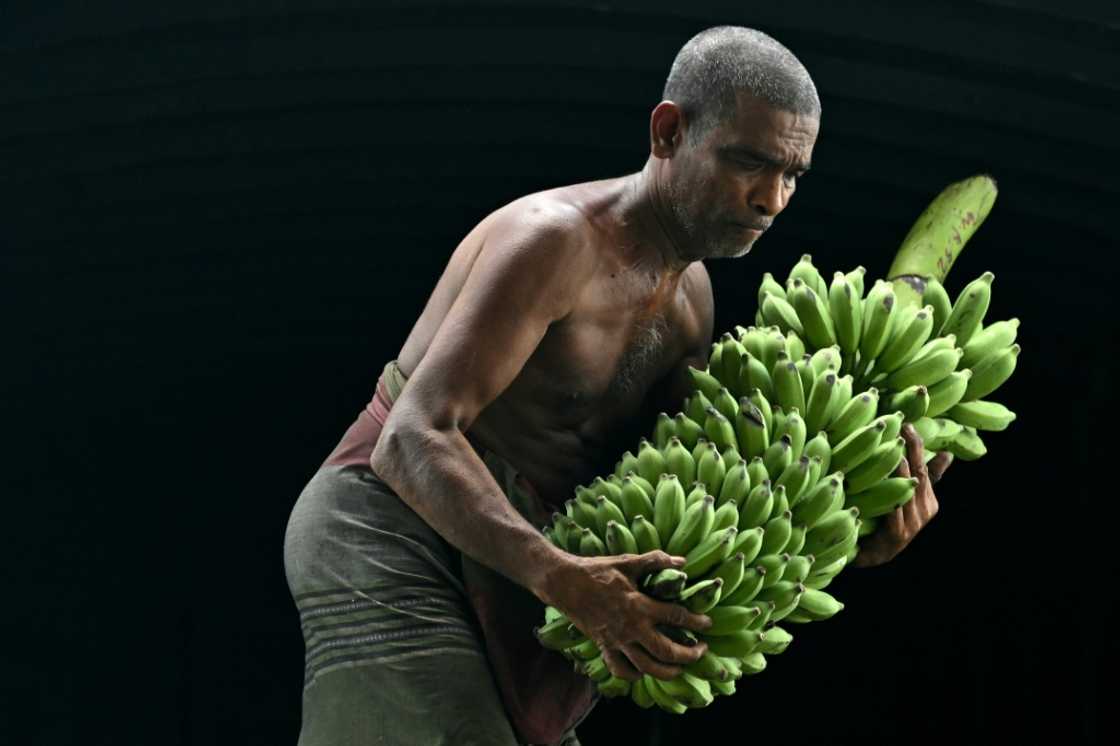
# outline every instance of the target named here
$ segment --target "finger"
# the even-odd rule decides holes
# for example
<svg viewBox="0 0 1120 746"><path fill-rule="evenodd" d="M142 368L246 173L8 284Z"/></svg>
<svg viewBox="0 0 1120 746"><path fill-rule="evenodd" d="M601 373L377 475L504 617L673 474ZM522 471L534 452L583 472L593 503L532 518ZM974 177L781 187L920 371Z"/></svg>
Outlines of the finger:
<svg viewBox="0 0 1120 746"><path fill-rule="evenodd" d="M604 661L611 672L614 676L630 681L635 681L641 677L641 673L626 656L621 651L610 649L605 649L602 654Z"/></svg>
<svg viewBox="0 0 1120 746"><path fill-rule="evenodd" d="M905 423L901 430L906 446L906 458L911 474L920 479L929 478L925 462L923 442L920 435L911 423Z"/></svg>
<svg viewBox="0 0 1120 746"><path fill-rule="evenodd" d="M909 478L911 474L907 460L904 458L900 460L895 472L895 476Z"/></svg>
<svg viewBox="0 0 1120 746"><path fill-rule="evenodd" d="M683 645L675 642L655 628L651 627L638 641L641 645L652 657L665 664L672 665L686 665L700 659L707 650L707 646L704 642L693 646Z"/></svg>
<svg viewBox="0 0 1120 746"><path fill-rule="evenodd" d="M622 564L626 573L636 580L648 574L664 569L682 567L686 559L682 557L674 557L661 550L655 550L639 555L625 555Z"/></svg>
<svg viewBox="0 0 1120 746"><path fill-rule="evenodd" d="M928 469L931 483L936 483L940 480L944 473L953 461L954 457L952 453L945 451L941 451L929 462Z"/></svg>
<svg viewBox="0 0 1120 746"><path fill-rule="evenodd" d="M679 604L657 601L646 596L643 605L643 609L655 622L675 627L682 627L697 632L702 632L711 626L711 620L708 616L691 612L685 607Z"/></svg>
<svg viewBox="0 0 1120 746"><path fill-rule="evenodd" d="M663 680L669 680L679 675L682 670L679 666L668 665L655 659L640 646L636 644L630 643L623 646L621 650L637 670Z"/></svg>

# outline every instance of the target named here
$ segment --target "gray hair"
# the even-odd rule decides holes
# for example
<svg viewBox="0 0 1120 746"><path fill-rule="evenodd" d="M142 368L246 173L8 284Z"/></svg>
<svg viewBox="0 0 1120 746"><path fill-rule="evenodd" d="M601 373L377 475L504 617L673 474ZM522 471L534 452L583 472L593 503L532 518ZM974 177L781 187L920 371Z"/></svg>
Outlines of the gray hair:
<svg viewBox="0 0 1120 746"><path fill-rule="evenodd" d="M696 142L719 123L727 121L735 111L737 92L743 91L762 99L775 108L819 119L821 107L816 89L806 69L787 48L763 32L745 27L721 26L707 29L693 36L676 55L663 90L662 100L671 100L682 108L688 123L689 141Z"/></svg>

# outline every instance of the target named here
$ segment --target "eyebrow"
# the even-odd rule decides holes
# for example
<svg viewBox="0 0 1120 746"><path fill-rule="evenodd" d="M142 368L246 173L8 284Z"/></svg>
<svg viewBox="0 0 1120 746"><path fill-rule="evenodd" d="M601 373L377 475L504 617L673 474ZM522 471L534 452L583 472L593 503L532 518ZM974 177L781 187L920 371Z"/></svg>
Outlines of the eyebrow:
<svg viewBox="0 0 1120 746"><path fill-rule="evenodd" d="M746 156L758 161L774 166L783 166L784 164L779 160L771 156L743 145L728 145L721 148L726 154ZM804 162L792 164L792 170L798 171L802 173L809 171L811 167L811 162Z"/></svg>

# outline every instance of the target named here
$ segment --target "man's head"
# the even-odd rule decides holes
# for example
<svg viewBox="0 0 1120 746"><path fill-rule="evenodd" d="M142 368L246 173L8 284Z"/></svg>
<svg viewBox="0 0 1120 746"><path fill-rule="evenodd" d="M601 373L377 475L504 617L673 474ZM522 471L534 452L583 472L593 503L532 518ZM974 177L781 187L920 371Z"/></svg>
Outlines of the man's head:
<svg viewBox="0 0 1120 746"><path fill-rule="evenodd" d="M725 26L704 30L685 43L674 61L660 103L651 116L651 151L661 164L654 172L684 241L677 249L691 253L686 259L737 256L747 253L760 233L752 233L746 225L764 230L787 204L801 175L807 170L818 131L821 109L816 89L806 70L791 52L766 34L752 29Z"/></svg>

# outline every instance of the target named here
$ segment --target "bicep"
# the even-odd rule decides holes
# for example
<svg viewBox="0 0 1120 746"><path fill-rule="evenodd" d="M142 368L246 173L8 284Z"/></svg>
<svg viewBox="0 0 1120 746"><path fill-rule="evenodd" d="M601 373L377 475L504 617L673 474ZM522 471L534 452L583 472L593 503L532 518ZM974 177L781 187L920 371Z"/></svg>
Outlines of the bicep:
<svg viewBox="0 0 1120 746"><path fill-rule="evenodd" d="M562 231L547 227L528 230L496 231L489 236L460 291L408 383L397 406L422 414L427 423L438 428L468 429L476 417L514 381L543 338L550 324L565 314L571 303L571 266L564 267L567 258Z"/></svg>

